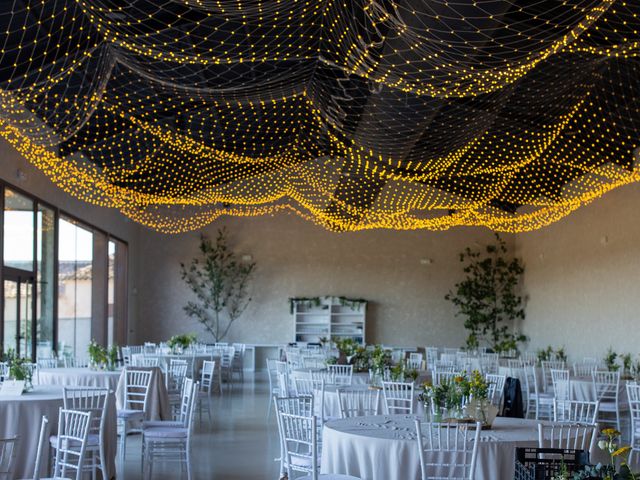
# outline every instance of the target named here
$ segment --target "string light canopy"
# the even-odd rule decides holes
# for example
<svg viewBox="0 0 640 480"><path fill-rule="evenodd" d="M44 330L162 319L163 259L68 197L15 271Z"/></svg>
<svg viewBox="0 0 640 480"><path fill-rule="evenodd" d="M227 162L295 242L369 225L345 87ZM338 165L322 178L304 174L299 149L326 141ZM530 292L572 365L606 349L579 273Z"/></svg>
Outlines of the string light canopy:
<svg viewBox="0 0 640 480"><path fill-rule="evenodd" d="M526 231L547 225L614 188L640 179L636 150L640 144L640 2L607 0L140 0L8 0L0 13L0 135L64 190L87 202L117 208L132 219L159 231L175 233L200 228L222 215L253 216L290 211L334 231L378 228L439 230L459 225L483 225L499 231Z"/></svg>

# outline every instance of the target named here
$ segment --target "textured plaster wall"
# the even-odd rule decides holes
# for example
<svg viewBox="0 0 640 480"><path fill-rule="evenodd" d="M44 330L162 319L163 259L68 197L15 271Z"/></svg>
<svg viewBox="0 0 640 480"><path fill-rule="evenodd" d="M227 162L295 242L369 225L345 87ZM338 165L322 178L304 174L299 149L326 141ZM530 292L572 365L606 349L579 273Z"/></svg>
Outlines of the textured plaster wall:
<svg viewBox="0 0 640 480"><path fill-rule="evenodd" d="M239 254L251 254L257 264L253 286L253 301L243 317L232 327L229 340L251 343L279 343L293 341L293 319L289 313L288 297L301 296L340 295L355 298L364 298L370 301L367 320L367 341L409 346L426 345L460 346L465 337L461 319L455 318L452 306L443 297L461 276L461 265L457 256L466 246L491 241L492 233L485 229L462 228L444 232L398 232L381 230L349 233L331 233L293 215L279 215L274 217L230 219L214 223L205 230L211 237L223 223L228 227L231 242ZM169 236L148 232L142 236L139 290L140 339L162 340L178 332L199 332L199 325L185 316L182 309L190 294L180 278L179 262L186 262L196 254L199 238L197 233ZM421 264L421 259L430 260L431 264Z"/></svg>
<svg viewBox="0 0 640 480"><path fill-rule="evenodd" d="M550 344L556 346L566 345L570 358L579 360L584 356L603 357L609 345L619 352L640 353L640 336L638 332L640 309L640 184L624 186L608 194L551 226L530 233L518 234L516 238L516 255L522 257L526 265L524 285L529 298L524 330L532 339L530 348L535 349Z"/></svg>
<svg viewBox="0 0 640 480"><path fill-rule="evenodd" d="M52 183L47 177L34 167L8 144L0 138L0 178L6 182L58 208L62 211L101 229L127 242L129 247L130 266L129 275L129 327L131 338L135 337L135 331L137 308L137 300L135 296L137 272L135 268L135 260L139 255L137 248L137 238L141 230L139 226L127 219L114 209L101 208L82 202L67 194Z"/></svg>

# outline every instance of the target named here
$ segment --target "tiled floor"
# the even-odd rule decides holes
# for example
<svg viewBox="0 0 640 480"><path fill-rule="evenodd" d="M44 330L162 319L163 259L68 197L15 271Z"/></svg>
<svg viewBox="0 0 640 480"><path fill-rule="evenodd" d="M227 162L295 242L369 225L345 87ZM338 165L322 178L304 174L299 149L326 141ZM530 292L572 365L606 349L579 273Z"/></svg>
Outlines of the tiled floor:
<svg viewBox="0 0 640 480"><path fill-rule="evenodd" d="M277 428L273 411L267 423L268 385L265 374L245 375L245 381L241 388L238 384L230 394L225 388L223 396L212 396L213 428L207 425L206 412L201 425L196 415L192 455L192 466L193 478L199 480L278 480L279 465L272 460L279 456ZM140 447L140 435L131 435L127 441L127 458L124 476L118 474L118 478L132 480L141 478ZM154 464L153 479L170 480L180 479L180 470L176 464ZM182 477L186 479L186 472Z"/></svg>

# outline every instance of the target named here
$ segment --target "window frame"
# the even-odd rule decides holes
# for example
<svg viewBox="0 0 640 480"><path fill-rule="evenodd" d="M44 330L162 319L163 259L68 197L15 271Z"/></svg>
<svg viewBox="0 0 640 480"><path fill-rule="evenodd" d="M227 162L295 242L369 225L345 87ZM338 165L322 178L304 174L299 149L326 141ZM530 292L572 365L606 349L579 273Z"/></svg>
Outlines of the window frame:
<svg viewBox="0 0 640 480"><path fill-rule="evenodd" d="M125 270L124 285L122 289L124 296L120 299L124 305L122 309L123 317L122 322L123 328L128 329L128 319L129 297L128 291L129 281L128 277L129 271L129 245L127 241L91 223L86 221L23 189L4 180L0 179L0 352L3 353L4 335L4 270L11 268L4 265L4 225L5 191L8 189L28 198L33 202L33 233L34 237L33 246L33 262L32 273L35 283L38 273L38 265L37 250L38 246L37 223L38 208L42 206L54 212L54 237L53 286L52 311L53 324L52 335L53 339L52 351L57 354L59 321L58 310L59 282L59 218L64 217L93 233L97 233L104 236L108 241L112 240L124 244L126 251L124 260ZM34 294L31 299L34 318L32 326L32 332L36 329L35 317L37 310L37 303L40 299L36 288L34 288ZM37 361L37 338L33 335L32 342L32 361ZM105 331L108 319L108 313L99 322L104 323ZM104 287L108 288L108 277ZM127 331L122 338L126 338ZM92 309L92 321L94 313ZM114 318L114 324L118 323Z"/></svg>

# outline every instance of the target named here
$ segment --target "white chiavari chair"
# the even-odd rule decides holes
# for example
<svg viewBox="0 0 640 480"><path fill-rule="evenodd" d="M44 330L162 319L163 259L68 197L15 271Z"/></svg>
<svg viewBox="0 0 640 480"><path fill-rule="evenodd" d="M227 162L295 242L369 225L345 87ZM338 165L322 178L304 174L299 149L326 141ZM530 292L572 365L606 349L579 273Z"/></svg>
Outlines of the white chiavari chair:
<svg viewBox="0 0 640 480"><path fill-rule="evenodd" d="M348 386L352 384L353 365L328 365L327 370L333 378L336 385L344 386Z"/></svg>
<svg viewBox="0 0 640 480"><path fill-rule="evenodd" d="M152 374L152 370L137 370L132 367L124 370L123 374L125 379L124 388L124 408L117 410L118 434L120 435L119 452L122 466L124 466L126 451L126 437L130 430L130 423L144 421L148 405L149 390Z"/></svg>
<svg viewBox="0 0 640 480"><path fill-rule="evenodd" d="M571 400L562 400L554 399L554 421L557 422L571 423L594 424L597 422L597 416L599 408L599 402Z"/></svg>
<svg viewBox="0 0 640 480"><path fill-rule="evenodd" d="M18 441L19 441L18 437L4 438L0 438L0 480L13 480L13 474L15 466Z"/></svg>
<svg viewBox="0 0 640 480"><path fill-rule="evenodd" d="M595 445L597 434L597 424L589 424L567 423L562 422L558 423L538 424L538 444L539 448L555 448L585 450L589 452L592 451Z"/></svg>
<svg viewBox="0 0 640 480"><path fill-rule="evenodd" d="M477 450L480 439L481 424L477 423L473 428L464 424L432 423L423 423L415 420L416 438L419 454L422 480L443 480L448 479L473 480L477 458Z"/></svg>
<svg viewBox="0 0 640 480"><path fill-rule="evenodd" d="M598 417L598 422L614 425L617 430L621 432L620 415L620 404L619 400L620 388L620 372L599 371L595 370L592 373L592 385L594 398L600 402Z"/></svg>
<svg viewBox="0 0 640 480"><path fill-rule="evenodd" d="M360 389L338 388L337 391L340 409L341 418L371 415L376 415L380 414L380 389Z"/></svg>
<svg viewBox="0 0 640 480"><path fill-rule="evenodd" d="M87 441L91 423L92 412L84 412L64 409L60 408L59 414L57 440L55 450L56 451L52 475L54 479L65 478L74 478L78 480L82 479L85 460ZM76 473L72 476L68 473L72 471Z"/></svg>
<svg viewBox="0 0 640 480"><path fill-rule="evenodd" d="M385 403L386 413L391 414L414 414L414 404L415 400L414 395L414 384L411 382L389 382L383 381L382 384Z"/></svg>

